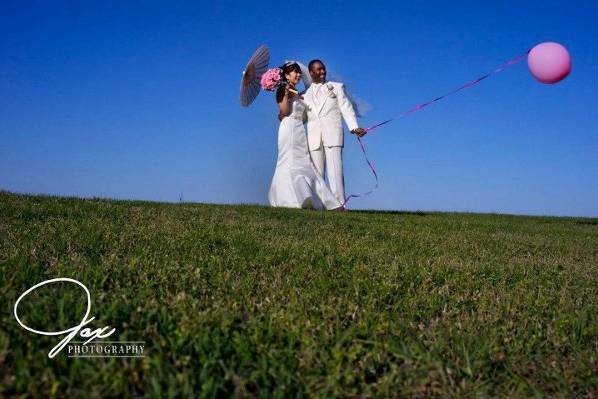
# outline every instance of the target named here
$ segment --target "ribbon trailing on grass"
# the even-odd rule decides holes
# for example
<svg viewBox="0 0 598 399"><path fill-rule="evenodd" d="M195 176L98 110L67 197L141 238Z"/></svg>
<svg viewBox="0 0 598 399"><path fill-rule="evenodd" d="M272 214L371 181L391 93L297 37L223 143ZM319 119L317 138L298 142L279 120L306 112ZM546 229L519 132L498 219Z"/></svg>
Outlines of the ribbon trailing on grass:
<svg viewBox="0 0 598 399"><path fill-rule="evenodd" d="M352 194L346 197L342 205L343 208L346 208L346 205L350 199L368 195L375 191L378 188L379 182L377 173L372 163L368 158L362 139L358 136L356 136L365 160L371 172L375 179L375 185L372 189L367 192L359 194Z"/></svg>
<svg viewBox="0 0 598 399"><path fill-rule="evenodd" d="M526 58L531 50L531 49L524 53L506 62L494 70L455 89L430 101L425 102L414 107L406 111L401 113L394 117L372 125L366 128L365 127L366 134L375 129L381 126L414 113L438 101L475 85L495 74L500 72L518 63ZM372 163L368 158L362 139L357 136L357 139L366 162L371 172L375 179L375 185L370 191L359 194L352 194L346 197L342 207L346 207L346 205L350 199L368 195L375 191L379 185L378 175Z"/></svg>

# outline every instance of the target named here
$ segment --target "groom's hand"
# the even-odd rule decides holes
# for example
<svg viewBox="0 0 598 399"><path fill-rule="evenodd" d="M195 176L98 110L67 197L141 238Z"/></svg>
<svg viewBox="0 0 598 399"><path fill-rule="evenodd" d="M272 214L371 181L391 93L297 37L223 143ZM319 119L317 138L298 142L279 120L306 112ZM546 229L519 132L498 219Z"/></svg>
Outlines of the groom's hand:
<svg viewBox="0 0 598 399"><path fill-rule="evenodd" d="M351 133L355 134L360 138L364 136L367 133L365 129L360 127L357 128L351 131Z"/></svg>

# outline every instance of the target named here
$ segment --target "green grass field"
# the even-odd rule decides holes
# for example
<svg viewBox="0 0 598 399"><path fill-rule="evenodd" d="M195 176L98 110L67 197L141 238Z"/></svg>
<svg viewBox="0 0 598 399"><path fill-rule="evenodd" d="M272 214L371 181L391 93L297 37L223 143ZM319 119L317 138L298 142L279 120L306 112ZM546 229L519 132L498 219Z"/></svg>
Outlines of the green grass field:
<svg viewBox="0 0 598 399"><path fill-rule="evenodd" d="M598 219L449 213L353 211L346 213L275 209L265 207L159 203L29 196L0 192L0 261L2 306L0 316L0 396L69 397L171 396L210 397L527 397L531 396L594 397L598 396ZM146 341L146 358L72 359L63 352L51 360L46 355L61 337L44 337L24 330L16 321L12 309L19 295L35 284L54 277L71 277L84 283L91 290L93 327L109 325L117 329L112 339ZM84 293L66 285L47 286L23 305L22 317L27 323L50 331L76 325L85 311Z"/></svg>

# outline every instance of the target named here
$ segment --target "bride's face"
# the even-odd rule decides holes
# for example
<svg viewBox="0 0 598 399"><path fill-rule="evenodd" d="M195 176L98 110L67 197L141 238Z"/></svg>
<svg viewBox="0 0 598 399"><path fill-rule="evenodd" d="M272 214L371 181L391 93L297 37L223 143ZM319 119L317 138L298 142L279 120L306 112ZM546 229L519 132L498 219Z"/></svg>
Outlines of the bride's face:
<svg viewBox="0 0 598 399"><path fill-rule="evenodd" d="M284 76L286 77L286 78L288 82L295 86L300 82L301 78L301 72L296 71L292 71Z"/></svg>

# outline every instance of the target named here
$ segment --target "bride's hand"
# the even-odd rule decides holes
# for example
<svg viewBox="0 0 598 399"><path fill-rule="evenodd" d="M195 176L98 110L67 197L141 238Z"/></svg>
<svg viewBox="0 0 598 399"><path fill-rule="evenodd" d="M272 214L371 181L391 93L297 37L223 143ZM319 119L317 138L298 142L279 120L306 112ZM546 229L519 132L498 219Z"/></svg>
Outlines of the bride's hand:
<svg viewBox="0 0 598 399"><path fill-rule="evenodd" d="M298 96L296 89L294 87L290 87L287 83L287 85L285 85L285 95L290 98L293 97Z"/></svg>

